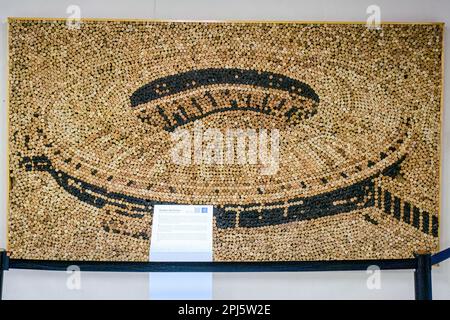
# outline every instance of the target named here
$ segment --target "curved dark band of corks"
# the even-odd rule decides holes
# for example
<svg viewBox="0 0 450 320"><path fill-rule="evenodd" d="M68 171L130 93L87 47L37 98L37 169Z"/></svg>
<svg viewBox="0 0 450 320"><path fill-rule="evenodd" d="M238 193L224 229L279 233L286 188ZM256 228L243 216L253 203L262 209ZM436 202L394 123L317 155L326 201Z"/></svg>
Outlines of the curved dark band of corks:
<svg viewBox="0 0 450 320"><path fill-rule="evenodd" d="M236 205L226 205L215 209L214 214L218 228L232 228L237 226L249 228L283 224L295 221L310 220L371 207L377 207L402 222L411 225L426 234L430 234L434 237L438 237L438 219L436 215L432 215L408 202L403 201L398 197L393 195L388 191L377 185L376 180L380 175L389 176L395 176L399 171L404 157L378 174L349 186L310 197L302 197L291 199L287 202L264 204L264 209L255 209L262 204ZM80 200L98 208L102 208L108 205L115 207L120 214L131 218L142 219L144 215L153 213L153 206L159 204L186 204L184 203L164 202L145 199L114 192L110 192L105 188L88 183L54 168L49 158L45 156L36 156L32 157L24 157L21 163L27 171L35 170L48 172L63 189ZM366 221L377 224L373 218L366 216ZM377 201L374 194L378 194ZM138 238L143 238L141 233Z"/></svg>
<svg viewBox="0 0 450 320"><path fill-rule="evenodd" d="M139 88L131 95L130 99L132 108L160 98L165 97L185 91L211 85L222 84L229 84L250 85L258 87L282 90L291 93L295 93L319 103L319 97L315 91L307 84L284 75L266 71L250 70L235 68L209 68L205 69L198 69L159 78Z"/></svg>

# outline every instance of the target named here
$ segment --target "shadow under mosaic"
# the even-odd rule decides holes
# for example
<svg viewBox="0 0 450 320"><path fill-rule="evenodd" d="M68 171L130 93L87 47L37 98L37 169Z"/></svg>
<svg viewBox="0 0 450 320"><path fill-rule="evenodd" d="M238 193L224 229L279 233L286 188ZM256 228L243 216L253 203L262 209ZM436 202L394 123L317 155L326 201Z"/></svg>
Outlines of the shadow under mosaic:
<svg viewBox="0 0 450 320"><path fill-rule="evenodd" d="M213 253L214 261L268 261L373 259L406 258L420 251L435 252L438 248L443 24L383 24L380 30L368 29L364 24L228 22L82 21L79 29L68 28L64 20L9 19L9 249L13 258L124 261L148 261L153 209L156 204L210 204L214 206ZM182 130L193 133L187 139L202 148L188 148L187 161L211 152L222 160L226 132L250 133L242 140L248 159L243 162L238 150L231 149L232 161L190 161L181 163L173 162L174 134ZM252 139L275 130L279 133L276 171L264 174L264 163L253 161L261 150L252 149ZM218 132L220 139L214 140L205 133Z"/></svg>

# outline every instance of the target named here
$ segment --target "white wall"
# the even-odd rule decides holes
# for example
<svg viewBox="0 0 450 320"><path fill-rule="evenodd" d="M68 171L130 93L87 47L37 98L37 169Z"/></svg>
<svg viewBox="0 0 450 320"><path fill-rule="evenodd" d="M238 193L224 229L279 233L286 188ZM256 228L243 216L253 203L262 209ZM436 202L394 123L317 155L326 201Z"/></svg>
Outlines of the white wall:
<svg viewBox="0 0 450 320"><path fill-rule="evenodd" d="M63 0L46 1L39 0L0 0L0 81L0 154L0 229L0 247L6 247L6 176L7 172L6 153L7 148L6 109L6 54L6 17L66 17L66 7L71 4L79 5L83 17L139 18L158 19L207 20L290 20L366 21L366 8L373 3L381 7L382 21L439 21L450 25L450 1L446 0L390 0L311 0L307 1L283 0L155 0L146 1L132 0L123 1ZM366 286L367 273L363 272L289 273L254 273L214 274L214 299L314 299L318 298L335 299L413 299L413 273L403 271L382 271L382 290L368 290ZM4 299L24 299L28 298L45 299L95 299L148 299L148 275L127 273L82 273L82 290L72 292L66 288L67 273L61 272L46 272L10 270L5 275ZM450 247L449 183L450 179L450 113L447 104L444 114L441 228L441 248ZM450 263L448 262L433 270L433 281L434 299L450 299ZM445 83L445 101L449 101L449 81ZM446 59L449 51L448 31L445 37ZM445 64L445 78L450 79L449 63Z"/></svg>

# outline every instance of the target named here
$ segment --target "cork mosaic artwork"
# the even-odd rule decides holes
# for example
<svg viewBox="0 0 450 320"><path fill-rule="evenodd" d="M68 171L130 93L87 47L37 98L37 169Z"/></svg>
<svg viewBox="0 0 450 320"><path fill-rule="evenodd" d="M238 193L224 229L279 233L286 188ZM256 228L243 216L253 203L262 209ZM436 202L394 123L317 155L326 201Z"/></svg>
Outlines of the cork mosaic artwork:
<svg viewBox="0 0 450 320"><path fill-rule="evenodd" d="M64 20L36 19L9 19L9 181L8 248L13 258L68 260L149 261L153 206L159 204L206 204L214 206L213 241L213 261L272 261L375 259L407 258L420 251L435 252L438 248L440 188L440 157L443 24L383 24L380 29L370 29L361 23L178 22L83 20L78 28L69 28ZM265 173L265 164L257 160L263 149L262 136L272 137L275 131L277 146L276 168ZM174 135L181 130L193 133L187 139L193 143L181 162L173 161ZM245 152L225 148L240 142ZM225 138L230 131L237 133L235 140ZM268 149L274 152L275 144L269 144Z"/></svg>

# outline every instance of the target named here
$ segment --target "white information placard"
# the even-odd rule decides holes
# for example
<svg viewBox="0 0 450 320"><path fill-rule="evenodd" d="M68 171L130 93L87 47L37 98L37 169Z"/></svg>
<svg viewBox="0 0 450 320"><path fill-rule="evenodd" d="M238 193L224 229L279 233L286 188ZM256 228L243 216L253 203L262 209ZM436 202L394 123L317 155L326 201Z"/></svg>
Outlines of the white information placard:
<svg viewBox="0 0 450 320"><path fill-rule="evenodd" d="M195 205L155 205L153 218L150 251L150 261L212 261L213 256L212 245L213 206ZM178 273L169 272L165 273L157 273L151 272L149 276L149 299L177 299L181 300L212 299L212 273L188 273L184 272Z"/></svg>
<svg viewBox="0 0 450 320"><path fill-rule="evenodd" d="M212 261L212 238L213 206L207 205L155 205L154 209L150 249L150 261Z"/></svg>

